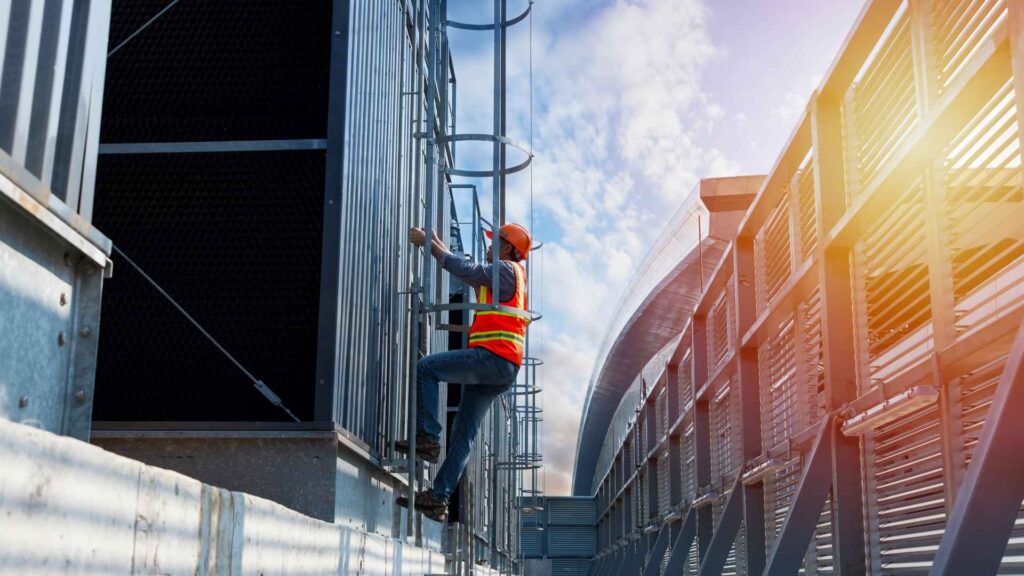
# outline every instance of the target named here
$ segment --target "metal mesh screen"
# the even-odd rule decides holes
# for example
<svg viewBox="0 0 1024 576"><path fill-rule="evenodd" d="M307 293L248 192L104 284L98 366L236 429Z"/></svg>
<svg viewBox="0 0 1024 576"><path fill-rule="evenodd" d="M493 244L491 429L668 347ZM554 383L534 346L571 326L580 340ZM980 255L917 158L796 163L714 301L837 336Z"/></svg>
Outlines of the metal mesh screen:
<svg viewBox="0 0 1024 576"><path fill-rule="evenodd" d="M279 0L219 0L215 2L179 2L109 58L105 91L101 138L103 142L158 142L319 138L326 137L331 29L331 0L305 0L299 3ZM113 2L110 43L113 50L168 4L166 0L123 0Z"/></svg>
<svg viewBox="0 0 1024 576"><path fill-rule="evenodd" d="M300 418L311 419L314 388L320 267L324 157L322 150L266 153L137 155L101 156L95 222L259 378L271 386ZM122 271L109 280L104 294L95 415L96 420L280 420L283 414L259 395L248 380L150 286L122 262L115 261Z"/></svg>

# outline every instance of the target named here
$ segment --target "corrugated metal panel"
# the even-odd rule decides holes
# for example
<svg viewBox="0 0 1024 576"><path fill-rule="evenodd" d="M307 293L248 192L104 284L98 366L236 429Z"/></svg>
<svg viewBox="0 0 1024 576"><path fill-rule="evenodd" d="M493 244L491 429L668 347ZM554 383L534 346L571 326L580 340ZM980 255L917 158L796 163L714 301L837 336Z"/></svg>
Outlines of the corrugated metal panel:
<svg viewBox="0 0 1024 576"><path fill-rule="evenodd" d="M547 529L548 545L548 556L553 558L560 557L592 557L596 551L596 535L593 527L575 526L558 526L552 525Z"/></svg>
<svg viewBox="0 0 1024 576"><path fill-rule="evenodd" d="M587 576L590 569L591 561L586 560L554 559L551 564L551 576Z"/></svg>
<svg viewBox="0 0 1024 576"><path fill-rule="evenodd" d="M536 529L525 529L520 531L519 538L519 553L525 558L541 558L543 555L542 545L544 532Z"/></svg>
<svg viewBox="0 0 1024 576"><path fill-rule="evenodd" d="M552 525L590 525L594 524L595 503L592 498L548 497L546 511L548 515L548 523Z"/></svg>
<svg viewBox="0 0 1024 576"><path fill-rule="evenodd" d="M0 150L36 178L30 190L28 181L18 182L32 195L52 192L75 212L81 212L87 221L90 216L100 117L110 12L110 2L88 2L28 0L9 0L0 5ZM63 219L68 215L58 209L57 214Z"/></svg>

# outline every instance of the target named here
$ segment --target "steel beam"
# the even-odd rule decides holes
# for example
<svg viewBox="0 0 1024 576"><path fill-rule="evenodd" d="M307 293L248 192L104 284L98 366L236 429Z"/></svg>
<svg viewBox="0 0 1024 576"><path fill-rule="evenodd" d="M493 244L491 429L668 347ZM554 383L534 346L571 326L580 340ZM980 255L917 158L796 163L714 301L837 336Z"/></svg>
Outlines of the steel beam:
<svg viewBox="0 0 1024 576"><path fill-rule="evenodd" d="M331 67L329 81L329 100L327 140L321 278L318 331L317 369L313 421L335 421L339 418L335 413L335 390L338 379L340 344L341 301L339 292L341 285L341 247L343 167L346 126L346 110L348 95L348 75L347 71L349 36L349 2L345 0L334 0L332 14Z"/></svg>
<svg viewBox="0 0 1024 576"><path fill-rule="evenodd" d="M743 487L739 475L733 485L714 531L706 553L701 560L700 567L698 572L699 576L715 576L721 574L730 551L735 541L743 516L743 504L744 494Z"/></svg>
<svg viewBox="0 0 1024 576"><path fill-rule="evenodd" d="M688 560L688 556L694 540L697 534L697 510L692 507L690 507L682 523L681 528L673 543L669 559L664 573L668 575L681 574Z"/></svg>
<svg viewBox="0 0 1024 576"><path fill-rule="evenodd" d="M752 327L756 319L755 270L754 244L751 237L736 237L733 254L735 271L737 278L736 304L738 331L734 345L738 352L736 356L739 390L742 454L744 463L761 453L760 390L759 386L758 351L756 347L742 347L740 337ZM765 527L763 482L757 482L750 485L741 485L744 498L743 512L748 572L754 574L761 573L765 563Z"/></svg>
<svg viewBox="0 0 1024 576"><path fill-rule="evenodd" d="M857 394L857 363L853 337L857 334L854 317L850 256L849 248L819 248L819 280L821 304L821 328L827 402L827 410L833 411L854 400ZM865 571L865 549L861 486L861 456L858 440L833 433L832 507L833 537L836 571L840 574L859 574ZM812 132L816 211L819 224L819 246L826 246L827 232L842 216L845 205L846 185L841 113L839 103L819 96L812 104Z"/></svg>
<svg viewBox="0 0 1024 576"><path fill-rule="evenodd" d="M1020 457L1020 442L1024 435L1024 387L1024 323L1019 330L997 388L978 443L963 483L958 492L930 574L948 576L967 574L980 575L995 574L998 570L1024 496L1024 469Z"/></svg>
<svg viewBox="0 0 1024 576"><path fill-rule="evenodd" d="M292 139L290 140L257 140L223 141L167 142L118 143L100 144L99 149L99 154L149 154L194 153L249 152L307 150L317 150L328 149L328 139Z"/></svg>
<svg viewBox="0 0 1024 576"><path fill-rule="evenodd" d="M764 576L779 574L796 574L802 563L827 498L831 484L832 444L830 436L835 433L835 419L830 415L821 426L788 513L778 537L775 542L763 572Z"/></svg>

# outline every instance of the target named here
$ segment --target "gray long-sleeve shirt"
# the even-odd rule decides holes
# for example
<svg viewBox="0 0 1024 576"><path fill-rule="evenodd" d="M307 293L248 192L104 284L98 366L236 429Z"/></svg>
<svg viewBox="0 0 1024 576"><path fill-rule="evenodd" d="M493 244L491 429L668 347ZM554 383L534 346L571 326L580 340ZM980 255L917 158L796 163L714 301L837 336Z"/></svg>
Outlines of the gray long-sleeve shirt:
<svg viewBox="0 0 1024 576"><path fill-rule="evenodd" d="M481 264L472 260L464 259L449 253L441 261L442 268L472 287L477 288L481 286L491 286L492 280L492 264L488 262ZM515 294L516 284L515 272L510 262L500 260L499 283L499 302L505 302L511 299Z"/></svg>

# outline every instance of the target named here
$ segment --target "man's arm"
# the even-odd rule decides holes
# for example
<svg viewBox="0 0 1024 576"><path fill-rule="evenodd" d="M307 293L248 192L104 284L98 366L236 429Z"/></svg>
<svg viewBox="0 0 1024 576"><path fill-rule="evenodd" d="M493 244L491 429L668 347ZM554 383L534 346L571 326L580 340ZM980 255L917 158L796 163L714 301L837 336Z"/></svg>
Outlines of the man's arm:
<svg viewBox="0 0 1024 576"><path fill-rule="evenodd" d="M438 235L436 231L432 231L431 248L431 252L434 258L443 263L446 256L451 255L446 246ZM426 238L424 229L419 228L411 228L409 232L409 238L410 242L417 246L424 246Z"/></svg>
<svg viewBox="0 0 1024 576"><path fill-rule="evenodd" d="M451 253L435 231L431 243L431 252L434 258L438 260L442 268L472 287L490 286L492 279L492 265L488 263L484 264L461 258ZM515 273L508 264L502 264L499 268L499 301L506 301L514 296L515 288ZM410 241L415 245L422 247L425 243L425 232L418 228L412 228L409 234Z"/></svg>

